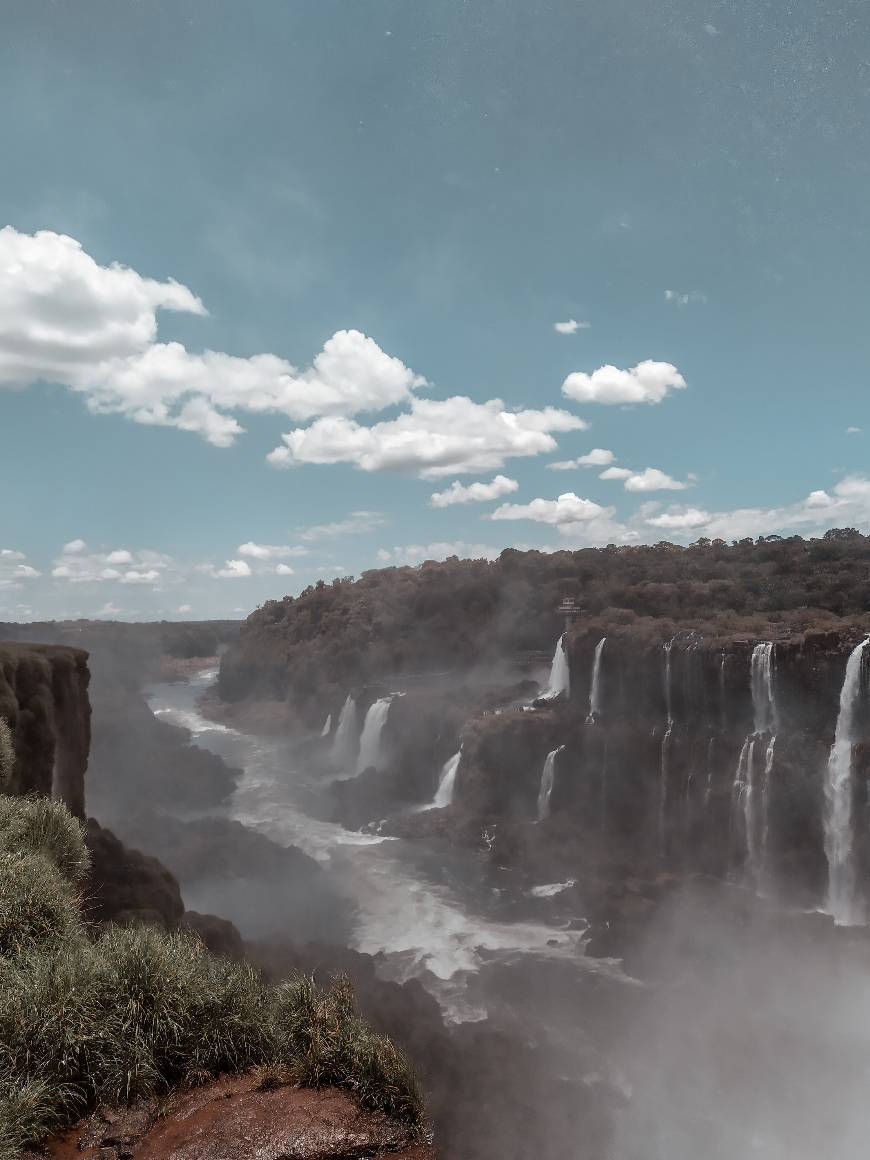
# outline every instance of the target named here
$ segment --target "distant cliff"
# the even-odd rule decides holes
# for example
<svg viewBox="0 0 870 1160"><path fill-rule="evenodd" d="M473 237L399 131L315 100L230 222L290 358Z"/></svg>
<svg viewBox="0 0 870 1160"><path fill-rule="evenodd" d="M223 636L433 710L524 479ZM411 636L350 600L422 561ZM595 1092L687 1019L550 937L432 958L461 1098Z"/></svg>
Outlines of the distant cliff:
<svg viewBox="0 0 870 1160"><path fill-rule="evenodd" d="M86 651L62 646L0 644L0 716L8 722L14 737L16 759L10 789L18 793L36 792L61 799L76 817L84 817L84 787L90 741L91 710L88 696L89 674Z"/></svg>

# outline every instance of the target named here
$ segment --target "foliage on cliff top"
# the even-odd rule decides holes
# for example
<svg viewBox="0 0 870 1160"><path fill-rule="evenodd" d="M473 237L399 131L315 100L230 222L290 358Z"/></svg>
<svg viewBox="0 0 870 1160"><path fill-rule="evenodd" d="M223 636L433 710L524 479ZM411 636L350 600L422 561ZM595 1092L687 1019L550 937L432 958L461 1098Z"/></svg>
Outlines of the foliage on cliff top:
<svg viewBox="0 0 870 1160"><path fill-rule="evenodd" d="M149 927L110 927L92 942L82 919L75 891L82 865L74 855L76 824L60 803L0 798L0 1160L15 1160L22 1144L40 1141L99 1101L117 1102L259 1065L283 1081L312 1086L333 1083L352 1090L365 1108L382 1111L420 1130L425 1118L420 1091L411 1064L389 1041L375 1034L356 1017L352 993L343 979L326 992L304 978L270 988L249 965L212 956L196 938L182 934L167 935Z"/></svg>
<svg viewBox="0 0 870 1160"><path fill-rule="evenodd" d="M11 730L5 718L0 718L0 793L7 784L11 778L15 762L14 745Z"/></svg>
<svg viewBox="0 0 870 1160"><path fill-rule="evenodd" d="M220 694L229 701L250 694L304 699L331 687L343 688L394 673L461 666L519 651L550 648L562 624L556 610L562 599L571 595L592 618L610 609L677 622L722 614L729 617L810 610L810 614L845 616L870 611L870 590L865 582L870 561L870 538L850 529L834 529L819 539L764 537L733 542L701 540L687 548L668 543L552 552L505 550L496 561L457 559L369 571L354 582L351 578L313 586L297 597L268 602L248 618L236 643L230 647L221 668Z"/></svg>

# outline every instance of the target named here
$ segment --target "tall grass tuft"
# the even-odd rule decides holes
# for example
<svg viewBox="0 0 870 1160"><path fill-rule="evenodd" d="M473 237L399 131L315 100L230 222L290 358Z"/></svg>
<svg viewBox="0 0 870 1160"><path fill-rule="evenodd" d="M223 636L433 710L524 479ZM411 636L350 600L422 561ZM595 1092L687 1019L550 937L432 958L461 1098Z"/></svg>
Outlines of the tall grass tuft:
<svg viewBox="0 0 870 1160"><path fill-rule="evenodd" d="M15 752L12 732L8 723L5 718L0 718L0 793L4 790L11 780L15 764Z"/></svg>
<svg viewBox="0 0 870 1160"><path fill-rule="evenodd" d="M324 991L306 976L269 988L249 965L212 956L195 936L145 927L110 927L92 942L82 921L76 889L88 867L80 827L60 803L31 798L0 798L0 1160L12 1160L24 1144L37 1143L99 1102L121 1102L234 1071L258 1067L266 1074L308 1086L335 1084L351 1090L365 1107L387 1113L420 1132L424 1123L423 1101L412 1066L390 1041L373 1033L357 1016L352 986L345 977Z"/></svg>
<svg viewBox="0 0 870 1160"><path fill-rule="evenodd" d="M86 878L90 868L90 856L85 843L84 829L81 823L71 815L62 802L43 797L22 797L0 796L0 849L13 853L43 854L71 883L79 884Z"/></svg>

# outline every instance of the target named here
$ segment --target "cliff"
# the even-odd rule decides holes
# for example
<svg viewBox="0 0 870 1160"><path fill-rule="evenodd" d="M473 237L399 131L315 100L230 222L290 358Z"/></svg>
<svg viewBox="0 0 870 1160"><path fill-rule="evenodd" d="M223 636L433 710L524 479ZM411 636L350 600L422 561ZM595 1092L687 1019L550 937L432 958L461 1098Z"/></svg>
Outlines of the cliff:
<svg viewBox="0 0 870 1160"><path fill-rule="evenodd" d="M84 817L84 782L90 742L91 711L88 696L89 674L86 651L62 646L5 644L0 644L0 717L7 720L14 734L16 761L11 787L12 792L23 793L34 792L61 799L76 817Z"/></svg>

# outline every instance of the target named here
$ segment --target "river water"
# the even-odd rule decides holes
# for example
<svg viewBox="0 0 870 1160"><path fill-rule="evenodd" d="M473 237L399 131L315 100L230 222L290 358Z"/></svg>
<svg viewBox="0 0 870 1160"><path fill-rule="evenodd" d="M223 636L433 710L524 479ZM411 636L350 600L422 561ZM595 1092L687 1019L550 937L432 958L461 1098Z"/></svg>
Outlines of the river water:
<svg viewBox="0 0 870 1160"><path fill-rule="evenodd" d="M584 957L582 932L537 921L507 921L495 915L498 891L485 885L480 860L473 854L463 854L444 843L419 843L355 832L313 816L310 811L318 786L289 740L272 735L256 736L206 719L197 707L198 698L215 679L216 669L198 672L188 683L160 683L148 688L149 703L155 715L190 730L194 744L214 752L244 771L226 814L281 845L297 847L320 863L340 892L354 904L353 950L380 955L379 972L397 981L420 977L454 1021L481 1018L485 1012L467 999L465 984L484 962L516 960L518 956L574 962L580 971L621 975L616 963ZM534 892L539 899L555 892L544 882Z"/></svg>

